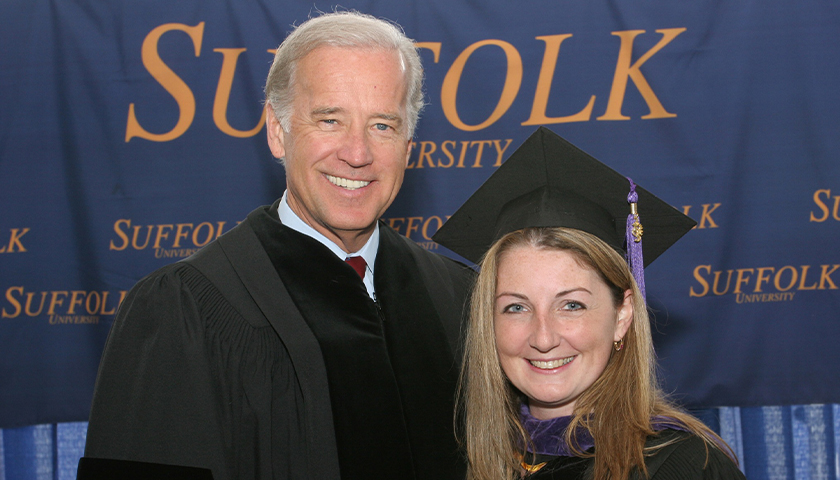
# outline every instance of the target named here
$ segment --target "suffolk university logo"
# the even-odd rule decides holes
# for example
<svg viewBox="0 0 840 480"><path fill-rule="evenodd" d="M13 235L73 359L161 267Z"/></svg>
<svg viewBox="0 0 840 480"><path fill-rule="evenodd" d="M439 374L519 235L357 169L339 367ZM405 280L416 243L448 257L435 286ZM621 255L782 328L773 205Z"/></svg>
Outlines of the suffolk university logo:
<svg viewBox="0 0 840 480"><path fill-rule="evenodd" d="M109 243L109 250L118 251L133 250L140 251L149 250L154 252L155 258L184 258L191 255L226 231L227 222L223 221L213 222L139 225L134 224L131 219L118 219L113 226L114 236Z"/></svg>
<svg viewBox="0 0 840 480"><path fill-rule="evenodd" d="M426 141L420 141L413 150L412 157L407 165L407 169L438 168L481 168L486 165L497 167L501 166L504 154L512 142L512 139L501 139L499 140L483 140L461 141L446 140L442 142Z"/></svg>
<svg viewBox="0 0 840 480"><path fill-rule="evenodd" d="M820 223L830 220L835 221L840 221L840 195L832 195L831 189L822 189L814 191L813 200L818 210L812 210L808 221Z"/></svg>
<svg viewBox="0 0 840 480"><path fill-rule="evenodd" d="M737 303L792 301L797 292L816 290L837 290L840 275L836 274L840 264L824 264L814 267L808 265L775 267L771 266L718 270L713 269L712 265L699 265L694 270L693 275L697 285L690 287L690 297L703 297L709 295L720 296L730 294L734 295Z"/></svg>
<svg viewBox="0 0 840 480"><path fill-rule="evenodd" d="M23 242L23 238L30 230L30 228L10 228L8 237L5 235L6 231L0 229L0 254L9 253L26 252L27 250Z"/></svg>
<svg viewBox="0 0 840 480"><path fill-rule="evenodd" d="M11 319L46 317L49 325L81 325L99 324L103 316L113 316L127 292L121 291L115 293L108 291L64 290L36 291L29 291L23 286L18 285L6 288L3 304L0 310L0 318Z"/></svg>
<svg viewBox="0 0 840 480"><path fill-rule="evenodd" d="M433 216L428 217L416 216L411 217L401 217L383 218L383 221L400 234L411 239L420 246L427 250L436 250L439 246L431 238L449 217Z"/></svg>
<svg viewBox="0 0 840 480"><path fill-rule="evenodd" d="M567 111L549 111L550 98L563 94L552 89L562 45L578 42L571 32L536 36L531 43L519 48L542 49L543 55L539 65L527 65L516 46L502 39L484 39L473 43L457 54L450 65L442 65L446 70L438 100L447 121L460 131L473 132L486 129L501 119L516 102L524 102L531 107L529 117L517 119L523 126L595 121L622 121L632 119L622 111L628 87L632 82L646 104L647 114L637 116L642 120L673 118L678 115L666 109L640 68L646 63L658 61L657 54L684 32L686 28L664 28L650 32L642 29L610 32L619 39L618 45L601 53L616 58L614 70L604 72L612 78L610 92L595 92L581 98ZM150 31L143 41L140 52L144 68L177 103L178 117L173 128L166 133L152 133L141 125L135 112L155 106L129 103L125 139L126 143L138 137L157 142L171 141L183 135L192 125L200 102L210 100L194 93L193 89L166 64L159 51L159 42L164 35L186 35L192 44L182 48L201 58L206 24L201 22L193 26L177 23L163 24ZM458 109L457 96L467 63L476 52L485 49L500 51L504 55L494 67L504 78L500 91L485 100L493 109L485 119L466 123ZM214 61L222 60L212 108L213 121L217 128L226 135L241 138L254 136L263 128L265 121L264 109L253 128L237 129L229 124L227 113L238 62L242 56L256 56L258 62L269 61L274 49L248 52L246 48L213 48ZM465 168L465 151L468 146L476 155L485 144L456 145L452 140L433 144L434 148L443 155L431 162L433 143L421 144L421 153L415 168L419 168L423 161L430 166L450 165ZM440 64L444 45L440 42L417 42L416 46L436 64ZM534 95L521 95L525 74L538 71ZM633 54L638 38L656 39L655 44L635 58ZM502 150L506 140L483 140ZM598 98L606 105L596 107L596 93ZM430 85L429 92L438 89ZM575 69L564 71L575 73Z"/></svg>
<svg viewBox="0 0 840 480"><path fill-rule="evenodd" d="M689 289L689 297L723 296L733 295L737 304L792 301L799 292L814 291L837 290L840 283L840 264L826 263L815 265L789 265L773 266L769 265L726 269L709 264L696 266L693 271L694 284ZM830 219L840 220L837 209L840 204L840 196L832 196L829 189L815 191L813 198L817 210L810 211L809 222L824 222ZM696 228L718 228L711 214L720 207L720 203L702 205L701 219ZM687 215L691 209L690 205L682 208Z"/></svg>

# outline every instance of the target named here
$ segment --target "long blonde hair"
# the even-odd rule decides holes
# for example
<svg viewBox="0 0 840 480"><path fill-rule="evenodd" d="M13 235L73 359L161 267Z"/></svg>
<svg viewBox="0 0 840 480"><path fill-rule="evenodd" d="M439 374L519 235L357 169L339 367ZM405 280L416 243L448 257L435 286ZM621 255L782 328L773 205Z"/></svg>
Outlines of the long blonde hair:
<svg viewBox="0 0 840 480"><path fill-rule="evenodd" d="M596 271L612 292L616 308L623 300L625 291L632 290L634 318L624 340L624 350L613 353L600 377L577 399L566 439L573 453L582 457L593 456L578 449L571 434L579 428L588 430L596 445L593 480L625 480L634 467L647 476L644 460L646 438L655 433L650 423L653 416L669 416L689 431L705 439L708 446L721 449L734 460L734 456L723 440L698 420L670 403L660 388L656 374L656 365L646 305L628 267L621 255L595 236L579 230L566 228L528 228L507 234L493 245L485 255L473 293L458 395L459 437L466 450L469 463L468 479L481 480L517 479L523 475L519 460L523 454L523 445L530 445L530 438L520 423L519 410L522 395L508 380L501 367L495 342L494 311L498 264L504 253L517 246L567 251L573 254L580 264Z"/></svg>

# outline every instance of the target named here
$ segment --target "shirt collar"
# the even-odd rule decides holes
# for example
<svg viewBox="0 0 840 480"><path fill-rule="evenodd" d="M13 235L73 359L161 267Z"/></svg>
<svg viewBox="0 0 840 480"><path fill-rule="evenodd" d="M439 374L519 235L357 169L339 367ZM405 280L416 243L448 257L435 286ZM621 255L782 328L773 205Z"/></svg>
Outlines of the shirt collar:
<svg viewBox="0 0 840 480"><path fill-rule="evenodd" d="M355 252L347 253L335 243L306 223L289 207L287 200L287 192L284 193L277 207L278 217L283 224L299 232L317 240L325 246L343 261L348 257L353 256L361 256L367 264L367 273L364 280L370 279L370 286L366 280L365 282L369 292L371 292L375 261L379 243L379 226L377 221L374 230L371 236L362 248Z"/></svg>

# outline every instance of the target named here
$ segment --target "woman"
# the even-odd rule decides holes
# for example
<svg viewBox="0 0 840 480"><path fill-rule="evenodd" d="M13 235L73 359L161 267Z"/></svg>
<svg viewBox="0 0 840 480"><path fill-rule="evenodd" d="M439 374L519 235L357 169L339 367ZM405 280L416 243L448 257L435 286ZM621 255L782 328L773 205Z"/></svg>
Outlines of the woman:
<svg viewBox="0 0 840 480"><path fill-rule="evenodd" d="M544 128L527 140L434 237L436 241L474 261L486 250L474 294L466 340L459 401L464 443L470 463L469 479L630 479L743 478L725 442L696 419L669 403L659 388L641 275L636 280L632 271L642 272L641 243L632 238L647 234L643 257L649 263L692 227L694 222L630 182ZM618 252L624 249L624 237L615 226L620 214L629 210L625 199L628 189L654 220L643 234L634 211L628 223L630 266Z"/></svg>

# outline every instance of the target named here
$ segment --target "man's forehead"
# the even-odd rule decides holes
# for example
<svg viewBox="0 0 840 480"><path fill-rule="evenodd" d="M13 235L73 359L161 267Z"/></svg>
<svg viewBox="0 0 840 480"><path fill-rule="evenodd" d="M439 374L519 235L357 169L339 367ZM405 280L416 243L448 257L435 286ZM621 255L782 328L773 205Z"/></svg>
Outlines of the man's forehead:
<svg viewBox="0 0 840 480"><path fill-rule="evenodd" d="M398 63L402 72L406 69L400 53L396 48L390 48L379 46L364 46L336 45L325 43L312 49L299 59L302 60L320 54L329 54L335 52L339 54L352 54L364 57L382 57L383 55L392 57L393 61Z"/></svg>
<svg viewBox="0 0 840 480"><path fill-rule="evenodd" d="M404 88L408 88L408 80L403 61L398 51L381 48L359 47L347 47L324 45L314 49L299 59L293 73L293 83L300 84L320 81L324 76L329 75L330 67L335 66L335 57L340 62L344 59L352 58L357 60L374 62L380 65L371 68L376 71L384 72L389 70L389 65L383 65L383 62L394 63L400 75L400 83ZM337 70L344 74L347 70Z"/></svg>
<svg viewBox="0 0 840 480"><path fill-rule="evenodd" d="M320 47L303 58L305 68L296 68L293 86L297 98L302 94L319 92L319 96L333 92L340 93L349 86L371 84L376 91L375 95L384 98L393 95L399 97L400 109L405 109L405 91L408 87L405 73L401 71L395 73L399 78L387 78L388 72L394 72L387 68L367 68L363 71L354 71L359 65L339 63L340 67L317 53L324 53L328 48L334 51L350 50L354 52L369 52L372 60L378 62L382 61L381 53L389 51L381 49L376 50L368 49L329 47ZM331 104L329 99L321 98L317 100L319 104L311 106L311 113L334 113L339 111L343 106ZM382 115L400 115L402 112L390 112L385 111ZM371 78L370 71L377 72ZM314 61L320 63L308 63L307 60ZM345 58L339 53L338 58ZM366 60L363 53L362 60Z"/></svg>

